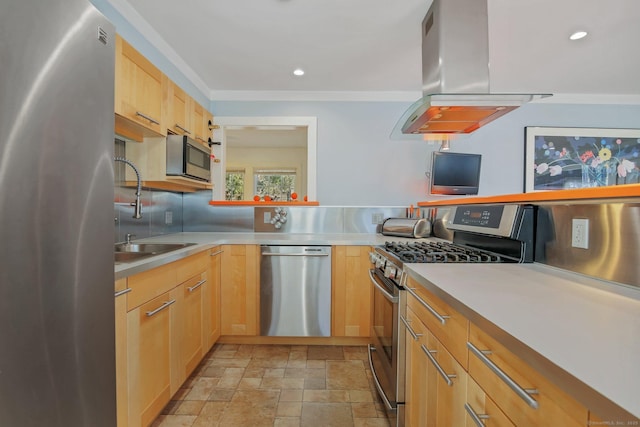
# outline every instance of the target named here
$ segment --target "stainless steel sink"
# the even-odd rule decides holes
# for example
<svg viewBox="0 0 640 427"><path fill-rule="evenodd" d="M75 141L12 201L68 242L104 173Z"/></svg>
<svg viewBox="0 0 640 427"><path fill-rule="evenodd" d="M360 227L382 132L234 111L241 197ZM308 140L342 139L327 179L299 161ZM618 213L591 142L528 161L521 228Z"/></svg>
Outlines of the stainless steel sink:
<svg viewBox="0 0 640 427"><path fill-rule="evenodd" d="M131 262L139 260L144 258L169 252L195 245L195 243L120 243L115 245L115 250L114 254L116 263Z"/></svg>
<svg viewBox="0 0 640 427"><path fill-rule="evenodd" d="M136 253L162 253L171 251L194 245L196 243L120 243L115 245L115 252Z"/></svg>

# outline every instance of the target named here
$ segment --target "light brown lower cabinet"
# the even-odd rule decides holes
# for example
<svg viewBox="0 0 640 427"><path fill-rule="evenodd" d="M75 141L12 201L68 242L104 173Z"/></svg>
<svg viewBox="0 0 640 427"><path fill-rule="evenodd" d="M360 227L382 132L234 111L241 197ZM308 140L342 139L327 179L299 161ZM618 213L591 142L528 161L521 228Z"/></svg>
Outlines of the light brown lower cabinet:
<svg viewBox="0 0 640 427"><path fill-rule="evenodd" d="M373 288L370 281L369 274L370 265L369 253L372 249L368 246L332 246L332 336L347 337L369 337L372 320L372 313L371 309L373 297Z"/></svg>
<svg viewBox="0 0 640 427"><path fill-rule="evenodd" d="M554 385L520 358L515 355L477 326L414 281L408 280L412 290L407 297L406 324L406 413L407 426L545 426L587 426L587 409L573 398ZM461 352L466 347L468 354Z"/></svg>
<svg viewBox="0 0 640 427"><path fill-rule="evenodd" d="M205 352L209 351L221 335L220 301L221 283L221 262L223 250L221 246L213 247L209 252L209 262L207 276L209 285L204 289L205 311L205 324L203 341L206 343Z"/></svg>
<svg viewBox="0 0 640 427"><path fill-rule="evenodd" d="M172 361L178 357L175 348L179 338L176 333L180 330L176 304L181 297L179 289L173 289L130 311L127 315L127 333L129 401L129 426L148 426L155 419L162 409L170 400L172 393L171 381Z"/></svg>
<svg viewBox="0 0 640 427"><path fill-rule="evenodd" d="M184 380L190 375L200 362L205 352L206 341L204 332L206 319L205 318L205 306L208 302L204 299L209 284L207 281L207 272L195 276L177 287L183 295L183 302L181 310L182 325L180 338L181 342L180 346L182 359L181 364L183 371L180 380Z"/></svg>
<svg viewBox="0 0 640 427"><path fill-rule="evenodd" d="M516 425L529 426L587 426L588 411L584 406L554 385L520 358L512 353L505 347L472 323L469 330L469 373L486 393Z"/></svg>
<svg viewBox="0 0 640 427"><path fill-rule="evenodd" d="M116 359L117 411L118 427L145 427L151 424L163 408L197 366L218 337L211 330L211 319L219 319L219 282L209 283L211 252L207 250L178 261L117 281L115 306L116 316Z"/></svg>
<svg viewBox="0 0 640 427"><path fill-rule="evenodd" d="M465 426L465 413L464 406L466 401L467 383L467 373L455 359L412 311L408 307L405 319L408 325L407 330L407 375L405 381L405 423L409 427Z"/></svg>
<svg viewBox="0 0 640 427"><path fill-rule="evenodd" d="M467 426L479 427L483 426L492 427L514 427L514 425L504 413L500 409L497 405L481 388L470 376L467 380L467 397L465 405Z"/></svg>
<svg viewBox="0 0 640 427"><path fill-rule="evenodd" d="M259 260L260 254L258 245L223 245L221 273L221 301L225 301L221 306L221 335L236 335L257 336L259 332Z"/></svg>

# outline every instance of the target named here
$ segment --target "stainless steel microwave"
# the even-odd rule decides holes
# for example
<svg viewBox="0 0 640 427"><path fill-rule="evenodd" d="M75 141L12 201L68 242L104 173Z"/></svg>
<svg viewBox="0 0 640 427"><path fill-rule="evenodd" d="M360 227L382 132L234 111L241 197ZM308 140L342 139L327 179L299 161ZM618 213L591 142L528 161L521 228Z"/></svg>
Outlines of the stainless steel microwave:
<svg viewBox="0 0 640 427"><path fill-rule="evenodd" d="M166 174L174 176L182 176L208 182L211 180L211 170L210 151L202 145L187 136L179 135L168 135L166 147L167 151L167 167Z"/></svg>

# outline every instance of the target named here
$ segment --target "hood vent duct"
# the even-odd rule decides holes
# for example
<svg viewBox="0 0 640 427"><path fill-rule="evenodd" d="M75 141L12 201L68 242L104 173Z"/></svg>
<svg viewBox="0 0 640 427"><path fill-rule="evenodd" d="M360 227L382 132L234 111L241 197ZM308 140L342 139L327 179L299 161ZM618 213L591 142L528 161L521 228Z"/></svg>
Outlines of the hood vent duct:
<svg viewBox="0 0 640 427"><path fill-rule="evenodd" d="M464 134L469 133L532 100L551 95L517 94L490 94L487 0L434 0L422 24L423 98L414 103L400 119L394 130L395 135L399 131L403 134Z"/></svg>

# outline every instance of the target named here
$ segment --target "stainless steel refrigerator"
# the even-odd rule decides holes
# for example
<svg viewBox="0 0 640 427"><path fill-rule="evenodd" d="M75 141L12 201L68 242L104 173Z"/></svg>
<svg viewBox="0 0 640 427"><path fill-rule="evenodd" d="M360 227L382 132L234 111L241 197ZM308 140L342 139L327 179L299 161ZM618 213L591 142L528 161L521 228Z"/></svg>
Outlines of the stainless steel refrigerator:
<svg viewBox="0 0 640 427"><path fill-rule="evenodd" d="M114 27L86 0L11 0L3 3L0 15L0 426L40 427L115 426L114 275L113 252L114 219L113 211L114 71Z"/></svg>

